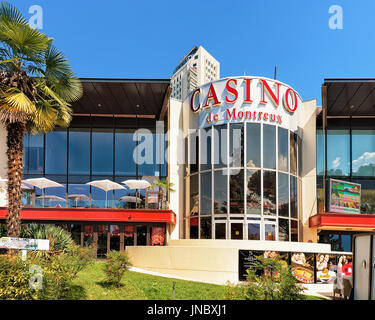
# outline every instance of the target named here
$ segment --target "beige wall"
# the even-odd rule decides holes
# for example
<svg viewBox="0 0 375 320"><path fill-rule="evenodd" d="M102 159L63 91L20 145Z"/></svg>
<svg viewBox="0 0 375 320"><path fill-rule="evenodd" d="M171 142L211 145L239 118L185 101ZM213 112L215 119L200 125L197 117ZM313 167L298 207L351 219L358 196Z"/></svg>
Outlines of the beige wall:
<svg viewBox="0 0 375 320"><path fill-rule="evenodd" d="M301 240L305 242L311 241L316 243L318 239L316 229L309 228L309 218L317 213L316 195L316 99L313 100L305 101L303 104L303 111L304 109L303 117L300 121L300 126L302 130L302 137L303 141L302 150L302 206L301 204L302 213L300 217L300 224L302 227L302 235Z"/></svg>
<svg viewBox="0 0 375 320"><path fill-rule="evenodd" d="M127 247L126 250L134 267L140 268L169 275L184 277L188 279L221 284L225 284L227 281L234 282L238 281L238 257L240 249L247 250L269 250L295 252L313 252L330 253L330 245L324 244L301 243L291 242L259 241L225 240L170 240L168 246L162 247Z"/></svg>

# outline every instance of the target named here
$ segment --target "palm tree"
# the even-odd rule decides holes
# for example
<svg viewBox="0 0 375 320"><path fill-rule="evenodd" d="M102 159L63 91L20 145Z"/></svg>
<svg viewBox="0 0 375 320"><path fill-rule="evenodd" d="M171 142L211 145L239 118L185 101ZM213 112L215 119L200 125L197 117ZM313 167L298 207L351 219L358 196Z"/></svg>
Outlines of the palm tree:
<svg viewBox="0 0 375 320"><path fill-rule="evenodd" d="M6 128L7 132L8 182L8 203L7 232L9 236L18 237L20 233L20 214L22 199L21 183L23 171L23 137L26 131L32 134L40 134L53 130L55 126L67 127L71 120L71 112L70 103L79 99L82 94L82 86L78 78L74 77L69 63L63 54L53 46L53 39L48 37L43 33L30 27L26 20L18 10L8 3L0 3L0 120Z"/></svg>
<svg viewBox="0 0 375 320"><path fill-rule="evenodd" d="M172 183L167 180L162 180L158 179L153 181L152 187L158 187L159 191L158 197L158 201L161 205L160 206L161 209L164 209L165 205L164 204L164 190L166 190L168 192L175 192L174 188L173 190L174 184L175 183Z"/></svg>

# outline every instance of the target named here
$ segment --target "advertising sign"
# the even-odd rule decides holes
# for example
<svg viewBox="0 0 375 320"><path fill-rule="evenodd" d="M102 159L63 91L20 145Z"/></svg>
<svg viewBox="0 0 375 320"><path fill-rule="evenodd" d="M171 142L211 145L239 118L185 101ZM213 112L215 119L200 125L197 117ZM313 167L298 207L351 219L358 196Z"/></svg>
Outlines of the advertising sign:
<svg viewBox="0 0 375 320"><path fill-rule="evenodd" d="M292 272L294 277L299 281L303 283L314 283L315 278L314 275L314 254L312 253L305 253L299 252L297 253L292 253L291 258Z"/></svg>
<svg viewBox="0 0 375 320"><path fill-rule="evenodd" d="M259 256L263 255L263 252L261 251L240 250L239 250L239 281L246 281L248 275L246 271L248 270L246 269L252 268L254 264L257 260L257 256Z"/></svg>
<svg viewBox="0 0 375 320"><path fill-rule="evenodd" d="M27 239L18 238L2 237L4 238L0 238L0 249L9 249L28 250L49 250L49 240Z"/></svg>
<svg viewBox="0 0 375 320"><path fill-rule="evenodd" d="M316 259L316 282L319 283L333 283L337 276L337 262L338 260L336 255L326 254L317 254Z"/></svg>
<svg viewBox="0 0 375 320"><path fill-rule="evenodd" d="M285 84L276 80L262 77L255 77L244 76L240 77L226 78L209 83L203 85L194 90L189 96L190 111L194 114L199 115L199 127L202 128L212 125L218 125L229 122L250 122L271 124L275 124L293 131L297 130L298 112L302 104L302 100L298 93L292 88Z"/></svg>
<svg viewBox="0 0 375 320"><path fill-rule="evenodd" d="M330 212L345 213L360 214L361 194L361 185L349 182L331 179L330 180L330 193L329 210Z"/></svg>

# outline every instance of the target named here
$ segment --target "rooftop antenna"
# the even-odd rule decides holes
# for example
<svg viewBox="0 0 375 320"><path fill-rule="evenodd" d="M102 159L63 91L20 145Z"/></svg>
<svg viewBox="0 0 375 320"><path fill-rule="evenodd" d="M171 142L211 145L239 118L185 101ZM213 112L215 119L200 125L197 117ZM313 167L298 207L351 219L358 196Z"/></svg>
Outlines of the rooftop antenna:
<svg viewBox="0 0 375 320"><path fill-rule="evenodd" d="M275 66L274 75L274 80L276 80L277 76L277 66Z"/></svg>

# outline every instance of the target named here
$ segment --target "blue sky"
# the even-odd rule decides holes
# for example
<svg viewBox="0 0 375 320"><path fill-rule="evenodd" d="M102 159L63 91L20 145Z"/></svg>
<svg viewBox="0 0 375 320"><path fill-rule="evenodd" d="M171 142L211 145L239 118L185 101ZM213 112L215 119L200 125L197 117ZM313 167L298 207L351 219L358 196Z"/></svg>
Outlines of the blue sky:
<svg viewBox="0 0 375 320"><path fill-rule="evenodd" d="M43 32L56 39L55 45L66 54L72 65L74 72L80 77L151 78L169 78L178 61L195 45L203 45L221 64L221 77L241 75L253 75L273 78L274 66L278 67L277 79L294 87L301 95L304 100L317 98L320 105L321 85L324 78L354 77L358 78L375 77L375 44L373 33L375 26L375 0L354 0L287 0L283 1L269 0L233 0L229 1L215 0L192 0L188 1L172 0L134 1L122 0L92 1L66 0L62 1L48 0L12 0L12 4L21 10L27 18L32 17L28 12L30 5L40 5L43 9ZM333 30L329 28L328 21L332 15L327 11L331 5L340 5L343 10L343 30Z"/></svg>

